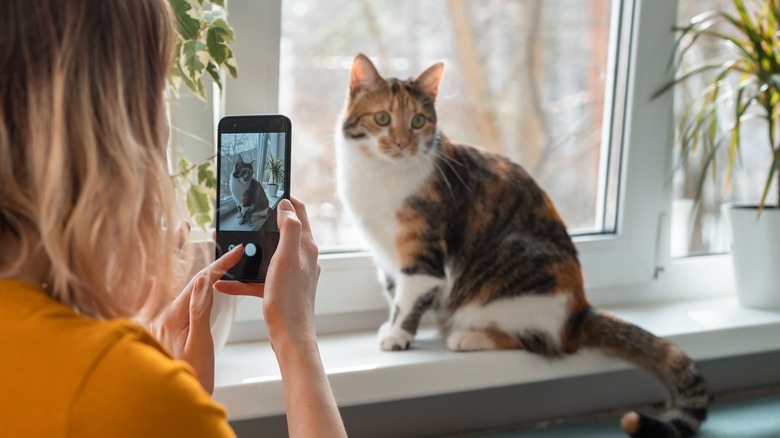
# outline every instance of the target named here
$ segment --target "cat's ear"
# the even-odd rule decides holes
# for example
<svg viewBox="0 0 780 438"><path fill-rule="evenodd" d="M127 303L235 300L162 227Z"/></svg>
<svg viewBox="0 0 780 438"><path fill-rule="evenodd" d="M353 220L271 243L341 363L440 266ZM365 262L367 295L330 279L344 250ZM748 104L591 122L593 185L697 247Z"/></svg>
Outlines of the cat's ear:
<svg viewBox="0 0 780 438"><path fill-rule="evenodd" d="M243 164L243 160L241 155L240 154L236 154L234 162L236 164Z"/></svg>
<svg viewBox="0 0 780 438"><path fill-rule="evenodd" d="M423 92L433 97L437 96L438 87L443 74L444 65L442 61L433 65L414 78L413 81Z"/></svg>
<svg viewBox="0 0 780 438"><path fill-rule="evenodd" d="M368 87L382 79L375 67L368 57L362 54L358 54L354 59L350 75L350 94L354 96Z"/></svg>

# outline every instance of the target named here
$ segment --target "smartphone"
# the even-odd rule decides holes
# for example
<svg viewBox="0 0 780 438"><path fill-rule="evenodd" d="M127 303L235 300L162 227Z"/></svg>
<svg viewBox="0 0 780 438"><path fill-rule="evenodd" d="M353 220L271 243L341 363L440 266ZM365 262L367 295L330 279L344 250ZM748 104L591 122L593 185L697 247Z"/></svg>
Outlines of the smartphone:
<svg viewBox="0 0 780 438"><path fill-rule="evenodd" d="M277 206L282 199L289 199L290 189L291 121L283 115L243 115L222 117L218 126L218 142L217 165L218 179L216 215L216 258L240 244L244 245L244 254L239 263L224 275L222 279L249 282L265 282L269 262L278 245L280 235L277 220Z"/></svg>

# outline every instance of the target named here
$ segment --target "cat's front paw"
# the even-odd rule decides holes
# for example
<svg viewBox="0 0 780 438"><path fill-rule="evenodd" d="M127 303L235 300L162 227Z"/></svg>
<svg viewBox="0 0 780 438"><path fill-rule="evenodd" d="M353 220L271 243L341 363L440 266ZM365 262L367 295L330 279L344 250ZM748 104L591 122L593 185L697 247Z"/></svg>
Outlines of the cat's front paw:
<svg viewBox="0 0 780 438"><path fill-rule="evenodd" d="M379 340L381 349L385 351L400 351L408 349L413 338L412 334L404 330L390 327L389 323L385 323L379 330Z"/></svg>

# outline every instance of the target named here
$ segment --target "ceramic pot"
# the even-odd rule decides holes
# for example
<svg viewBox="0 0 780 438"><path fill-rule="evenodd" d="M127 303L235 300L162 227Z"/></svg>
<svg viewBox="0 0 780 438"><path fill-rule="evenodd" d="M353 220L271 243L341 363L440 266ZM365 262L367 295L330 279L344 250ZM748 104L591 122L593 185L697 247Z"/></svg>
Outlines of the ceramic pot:
<svg viewBox="0 0 780 438"><path fill-rule="evenodd" d="M729 204L724 206L724 215L727 220L737 295L741 305L752 308L780 310L780 209L766 207L758 218L758 208L754 205Z"/></svg>

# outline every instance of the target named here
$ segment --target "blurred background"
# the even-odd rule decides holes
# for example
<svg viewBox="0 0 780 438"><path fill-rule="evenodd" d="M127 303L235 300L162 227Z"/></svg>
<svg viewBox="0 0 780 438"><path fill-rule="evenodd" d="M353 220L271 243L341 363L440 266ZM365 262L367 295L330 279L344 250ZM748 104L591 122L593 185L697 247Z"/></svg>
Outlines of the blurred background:
<svg viewBox="0 0 780 438"><path fill-rule="evenodd" d="M318 243L326 250L353 249L362 244L336 196L335 177L334 133L346 97L350 66L358 51L370 56L383 76L405 79L415 75L437 61L445 61L445 72L437 100L439 126L451 140L473 144L505 155L524 166L553 198L573 234L614 232L615 222L608 194L608 119L605 125L605 87L609 74L611 0L484 0L476 1L454 0L364 0L349 2L326 0L293 0L283 1L280 80L280 111L293 119L294 191L309 204Z"/></svg>

